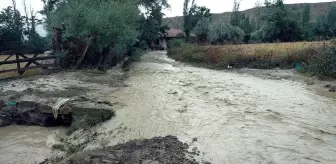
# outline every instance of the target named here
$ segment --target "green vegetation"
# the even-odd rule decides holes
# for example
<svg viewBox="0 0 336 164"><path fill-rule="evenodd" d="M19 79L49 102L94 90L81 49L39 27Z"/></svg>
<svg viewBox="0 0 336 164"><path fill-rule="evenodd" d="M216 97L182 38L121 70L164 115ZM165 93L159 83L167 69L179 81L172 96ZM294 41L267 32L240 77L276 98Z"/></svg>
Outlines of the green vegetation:
<svg viewBox="0 0 336 164"><path fill-rule="evenodd" d="M336 78L336 49L334 45L330 44L325 44L317 42L315 43L310 43L306 46L306 42L296 43L263 44L247 45L236 45L214 46L203 46L188 44L179 47L169 48L168 55L174 59L206 67L217 69L227 69L229 65L235 68L240 68L244 67L262 69L282 68L289 69L294 68L298 65L302 66L299 71L308 73L322 78L329 77ZM296 45L294 47L290 44Z"/></svg>
<svg viewBox="0 0 336 164"><path fill-rule="evenodd" d="M184 25L184 30L186 37L186 42L189 42L191 33L193 29L194 29L198 22L204 18L206 18L210 19L211 15L210 13L210 9L209 9L204 6L197 6L195 0L189 1L191 0L185 0L184 3L183 9Z"/></svg>
<svg viewBox="0 0 336 164"><path fill-rule="evenodd" d="M88 143L92 140L94 140L91 138L87 138L82 141L77 141L77 142L69 140L69 139L62 141L62 143L53 145L52 147L54 150L58 150L64 152L66 152L67 155L69 155L82 151ZM56 158L52 160L55 161L59 162L60 160Z"/></svg>
<svg viewBox="0 0 336 164"><path fill-rule="evenodd" d="M47 42L45 38L41 37L36 31L36 26L42 24L42 20L36 18L38 13L32 10L28 13L26 5L26 1L24 0L24 5L25 13L24 17L17 9L15 0L13 2L13 6L9 6L3 9L0 13L0 52L3 51L13 50L34 49L39 48L47 46ZM23 39L26 37L28 39Z"/></svg>
<svg viewBox="0 0 336 164"><path fill-rule="evenodd" d="M82 129L86 130L98 124L106 121L111 119L115 114L116 113L112 110L104 109L74 109L72 110L74 117L75 115L74 121L67 131L67 135L71 135L74 132L80 129Z"/></svg>
<svg viewBox="0 0 336 164"><path fill-rule="evenodd" d="M263 14L257 16L257 20L250 21L250 18L239 11L241 1L235 0L230 22L222 21L213 22L209 17L201 17L195 26L193 32L198 43L202 45L187 44L179 43L175 40L170 43L168 54L175 59L213 68L221 69L230 67L239 68L244 67L264 69L277 68L296 68L300 71L321 77L336 77L336 45L329 42L324 44L321 42L296 42L299 41L311 41L322 38L327 39L332 38L336 36L336 22L336 7L331 7L326 15L320 16L319 22L311 22L310 6L306 6L303 10L296 10L286 7L283 0L265 1L265 6ZM287 43L233 45L244 43L262 43L289 42ZM193 0L192 6L196 6ZM257 8L262 7L257 4ZM186 2L184 7L186 9Z"/></svg>

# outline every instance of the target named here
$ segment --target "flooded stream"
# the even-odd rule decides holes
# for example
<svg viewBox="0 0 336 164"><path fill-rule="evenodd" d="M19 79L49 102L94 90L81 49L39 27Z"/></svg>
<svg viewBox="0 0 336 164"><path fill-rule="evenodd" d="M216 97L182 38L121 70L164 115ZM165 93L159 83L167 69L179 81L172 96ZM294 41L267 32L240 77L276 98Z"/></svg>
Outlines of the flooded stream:
<svg viewBox="0 0 336 164"><path fill-rule="evenodd" d="M142 57L141 62L135 64L130 73L130 77L126 84L130 86L110 95L111 101L116 101L124 105L117 110L116 117L104 124L100 130L108 135L104 137L110 141L110 145L124 142L131 139L148 138L156 136L175 135L185 142L196 141L190 144L202 152L200 159L217 164L226 163L336 163L336 100L332 97L322 96L306 88L306 84L288 80L276 80L261 78L246 74L197 68L175 62L167 58L164 52L152 52Z"/></svg>
<svg viewBox="0 0 336 164"><path fill-rule="evenodd" d="M191 149L196 147L201 153L197 160L208 161L215 164L262 163L289 163L293 164L326 163L336 163L336 100L334 95L307 88L306 84L293 80L263 78L246 73L237 73L233 71L222 71L198 68L177 62L168 58L164 52L150 52L142 57L141 61L134 64L129 72L129 77L126 81L127 87L104 94L106 99L115 105L116 117L98 127L97 131L102 139L101 145L122 143L134 139L151 138L156 136L175 135L181 140L191 144ZM33 160L40 161L50 154L56 129L33 127L10 126L0 129L0 163L34 163Z"/></svg>
<svg viewBox="0 0 336 164"><path fill-rule="evenodd" d="M57 128L48 128L32 126L20 126L13 125L9 126L0 128L0 163L5 164L34 164L38 161L40 162L44 160L44 159L52 154L51 146L55 143L55 134L60 130Z"/></svg>

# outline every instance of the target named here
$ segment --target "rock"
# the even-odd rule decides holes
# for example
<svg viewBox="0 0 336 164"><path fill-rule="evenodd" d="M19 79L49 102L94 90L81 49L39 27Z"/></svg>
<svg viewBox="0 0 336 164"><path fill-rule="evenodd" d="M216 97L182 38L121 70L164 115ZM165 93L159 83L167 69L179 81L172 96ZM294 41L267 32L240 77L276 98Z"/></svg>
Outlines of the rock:
<svg viewBox="0 0 336 164"><path fill-rule="evenodd" d="M330 86L329 92L336 92L336 86L332 86L331 88Z"/></svg>
<svg viewBox="0 0 336 164"><path fill-rule="evenodd" d="M64 115L63 116L56 119L53 116L51 111L47 112L47 110L51 110L51 107L49 107L45 105L40 105L34 102L27 101L17 102L14 101L12 102L7 103L7 107L6 105L1 105L3 106L0 111L0 127L7 126L11 124L26 125L35 125L48 127L52 126L67 125L71 124L72 120L72 114Z"/></svg>
<svg viewBox="0 0 336 164"><path fill-rule="evenodd" d="M5 102L2 100L0 100L0 110L5 106Z"/></svg>
<svg viewBox="0 0 336 164"><path fill-rule="evenodd" d="M314 83L314 81L312 80L308 80L306 81L307 85L313 85Z"/></svg>
<svg viewBox="0 0 336 164"><path fill-rule="evenodd" d="M10 121L3 119L0 118L0 127L3 127L8 126L12 124Z"/></svg>
<svg viewBox="0 0 336 164"><path fill-rule="evenodd" d="M122 163L129 164L159 164L163 163L190 164L199 164L191 157L187 157L185 153L188 153L188 145L179 141L177 137L171 136L164 137L156 137L151 139L135 140L127 142L126 143L113 146L98 150L94 150L90 152L86 152L78 153L71 157L63 161L64 164L90 164L84 160L85 158L96 152L100 155L101 151L105 153L105 155L100 157L96 157L97 161L90 160L90 163L98 162L98 159L101 164L106 163L112 162L112 164L118 164Z"/></svg>
<svg viewBox="0 0 336 164"><path fill-rule="evenodd" d="M143 164L160 164L160 162L151 160L146 160L141 163Z"/></svg>
<svg viewBox="0 0 336 164"><path fill-rule="evenodd" d="M91 164L100 164L101 160L100 158L95 158L91 159Z"/></svg>
<svg viewBox="0 0 336 164"><path fill-rule="evenodd" d="M192 142L197 142L198 139L196 137L192 139Z"/></svg>
<svg viewBox="0 0 336 164"><path fill-rule="evenodd" d="M327 84L323 87L328 88L332 87L331 86L330 84Z"/></svg>

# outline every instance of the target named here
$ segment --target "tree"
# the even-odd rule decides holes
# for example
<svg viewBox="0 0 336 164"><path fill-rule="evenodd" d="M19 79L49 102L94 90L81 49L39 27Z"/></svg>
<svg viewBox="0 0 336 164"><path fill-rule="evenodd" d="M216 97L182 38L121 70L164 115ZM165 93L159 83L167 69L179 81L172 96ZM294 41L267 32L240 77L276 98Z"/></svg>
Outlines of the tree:
<svg viewBox="0 0 336 164"><path fill-rule="evenodd" d="M194 31L194 33L198 41L198 42L203 43L205 43L209 41L211 29L212 28L211 21L209 18L202 18L197 24L193 31Z"/></svg>
<svg viewBox="0 0 336 164"><path fill-rule="evenodd" d="M158 39L159 39L159 37L164 35L169 28L170 27L164 26L162 25L163 19L162 6L158 4L154 4L156 5L151 5L150 8L149 7L145 16L144 15L140 22L141 26L141 36L140 38L146 42L146 44L150 46L152 42Z"/></svg>
<svg viewBox="0 0 336 164"><path fill-rule="evenodd" d="M209 18L209 20L211 16L210 11L210 9L209 9L204 6L197 6L195 2L195 0L192 0L190 4L190 0L185 0L184 3L183 9L184 23L184 31L186 36L186 40L188 43L191 31L195 28L195 27L199 20L200 20L203 18Z"/></svg>
<svg viewBox="0 0 336 164"><path fill-rule="evenodd" d="M262 28L263 32L258 32L258 34L263 34L262 36L262 40L265 41L270 42L281 41L286 42L293 41L297 41L302 39L302 30L300 25L298 21L299 19L290 10L286 8L283 2L283 0L277 0L273 3L269 4L267 4L268 12L269 12L264 19L265 19L266 23L265 27Z"/></svg>
<svg viewBox="0 0 336 164"><path fill-rule="evenodd" d="M224 22L226 21L216 21L218 22L214 22L211 26L211 29L209 37L209 41L210 40L212 44L218 44L235 43L239 43L243 41L244 36L244 32L238 27L233 26L229 23Z"/></svg>
<svg viewBox="0 0 336 164"><path fill-rule="evenodd" d="M310 5L306 5L303 10L302 12L301 25L303 35L303 39L306 40L313 40L314 38L313 27L311 21Z"/></svg>
<svg viewBox="0 0 336 164"><path fill-rule="evenodd" d="M302 16L302 23L305 24L309 23L311 19L310 5L306 5L303 11Z"/></svg>
<svg viewBox="0 0 336 164"><path fill-rule="evenodd" d="M336 37L336 7L332 6L333 7L330 7L326 15L320 15L317 20L317 21L314 26L314 31L315 35L322 37L325 39L330 39L328 38Z"/></svg>
<svg viewBox="0 0 336 164"><path fill-rule="evenodd" d="M257 0L255 4L256 12L257 10L256 14L256 18L251 22L253 23L252 26L256 27L253 29L259 30L261 26L261 16L260 18L261 14L261 10L262 4L260 0Z"/></svg>
<svg viewBox="0 0 336 164"><path fill-rule="evenodd" d="M240 0L234 0L233 13L232 11L231 18L231 25L239 27L237 26L240 26L241 22L241 13L239 12L240 6Z"/></svg>
<svg viewBox="0 0 336 164"><path fill-rule="evenodd" d="M15 10L14 7L9 6L2 11L1 10L0 17L0 48L1 50L18 49L23 45L23 29L24 25L22 21L23 21L23 18L18 10Z"/></svg>

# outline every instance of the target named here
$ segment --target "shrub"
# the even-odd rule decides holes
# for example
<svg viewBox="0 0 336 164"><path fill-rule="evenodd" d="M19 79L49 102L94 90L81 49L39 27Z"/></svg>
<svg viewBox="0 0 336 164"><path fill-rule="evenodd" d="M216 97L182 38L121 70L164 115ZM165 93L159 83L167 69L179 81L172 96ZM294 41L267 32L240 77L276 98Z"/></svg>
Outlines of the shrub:
<svg viewBox="0 0 336 164"><path fill-rule="evenodd" d="M199 21L194 29L194 34L195 34L198 41L198 42L203 43L208 42L209 40L211 28L211 22L209 18L204 18Z"/></svg>
<svg viewBox="0 0 336 164"><path fill-rule="evenodd" d="M221 22L217 22L212 25L211 31L209 35L209 38L212 43L212 44L216 44L235 43L240 43L242 42L244 37L244 33L240 28L232 26L232 25L223 21L219 21Z"/></svg>
<svg viewBox="0 0 336 164"><path fill-rule="evenodd" d="M327 77L336 78L336 47L328 47L326 48L320 49L318 54L313 56L309 61L308 65L306 66L307 71L310 72L314 73L317 76L322 78Z"/></svg>
<svg viewBox="0 0 336 164"><path fill-rule="evenodd" d="M185 43L185 40L184 39L176 38L174 39L172 39L168 41L168 48L180 47L181 46Z"/></svg>

